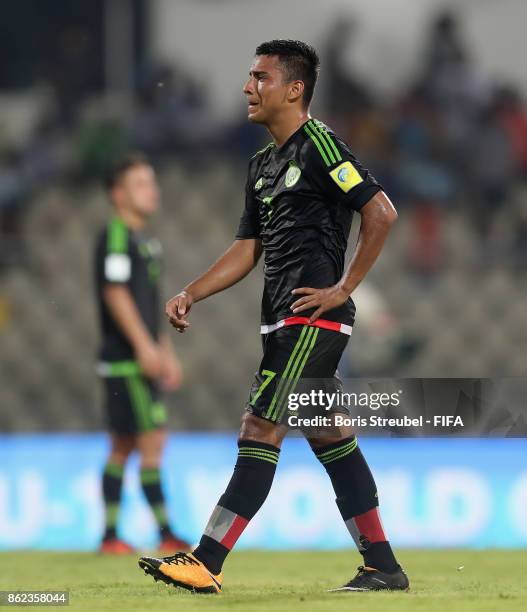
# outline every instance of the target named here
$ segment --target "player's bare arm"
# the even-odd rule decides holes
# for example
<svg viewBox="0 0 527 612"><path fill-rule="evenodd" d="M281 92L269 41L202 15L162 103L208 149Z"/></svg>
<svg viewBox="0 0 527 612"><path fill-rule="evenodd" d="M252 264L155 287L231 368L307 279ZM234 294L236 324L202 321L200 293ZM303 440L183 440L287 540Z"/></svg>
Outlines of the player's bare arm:
<svg viewBox="0 0 527 612"><path fill-rule="evenodd" d="M167 302L165 312L171 324L180 332L184 332L190 324L186 319L194 302L197 302L226 289L243 279L257 264L262 252L261 239L246 239L244 240L236 240L224 254L202 275L190 283L179 293Z"/></svg>
<svg viewBox="0 0 527 612"><path fill-rule="evenodd" d="M143 321L128 287L118 284L108 283L103 290L103 298L113 318L134 349L135 354L140 365L146 376L156 379L161 375L162 363L162 356L158 345L152 338Z"/></svg>
<svg viewBox="0 0 527 612"><path fill-rule="evenodd" d="M361 220L361 225L355 252L342 278L337 284L327 288L318 289L309 287L296 288L291 292L295 295L304 295L292 304L292 311L296 314L309 309L316 308L308 321L312 323L324 313L345 303L348 298L364 278L378 257L391 227L397 218L397 213L393 205L384 192L380 191L374 195L368 203L360 210Z"/></svg>

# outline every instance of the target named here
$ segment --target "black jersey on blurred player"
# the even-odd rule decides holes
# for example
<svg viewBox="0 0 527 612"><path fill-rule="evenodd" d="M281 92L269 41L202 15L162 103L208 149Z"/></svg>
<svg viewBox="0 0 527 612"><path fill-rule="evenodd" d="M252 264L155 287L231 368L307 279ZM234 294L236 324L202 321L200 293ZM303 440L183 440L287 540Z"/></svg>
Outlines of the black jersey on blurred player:
<svg viewBox="0 0 527 612"><path fill-rule="evenodd" d="M320 64L315 49L299 41L277 40L259 45L244 90L248 103L248 120L266 126L274 142L254 156L249 165L245 205L235 242L207 272L189 284L167 304L166 313L175 328L184 332L190 325L188 318L192 304L232 285L252 270L264 252L264 285L262 308L263 357L251 389L240 431L238 458L232 478L212 514L198 546L192 554L182 553L163 559L143 557L139 566L158 579L199 592L220 592L223 562L242 532L264 502L270 489L286 428L284 417L287 413L289 395L314 378L338 391L337 365L351 333L355 311L350 295L376 260L396 215L393 205L369 172L358 162L347 145L324 124L310 117L309 108ZM344 427L324 436L312 431L304 432L315 454L330 476L340 513L365 562L355 577L340 590L407 589L409 581L397 562L381 524L375 483L353 433ZM353 212L361 214L360 236L350 263L344 270L344 259Z"/></svg>
<svg viewBox="0 0 527 612"><path fill-rule="evenodd" d="M103 479L106 524L101 550L110 553L130 553L130 547L116 535L124 468L128 457L134 449L138 449L141 457L141 484L159 527L162 550L173 550L186 543L175 537L169 529L160 475L160 457L166 438L166 412L160 398L161 390L174 390L179 386L181 375L179 363L167 337L160 334L159 281L161 269L161 249L159 241L143 234L147 220L158 210L159 192L153 169L144 156L133 154L121 160L109 170L106 184L113 209L110 219L99 235L96 246L95 265L96 287L102 335L98 371L104 380L106 416L112 440L111 452L104 470Z"/></svg>

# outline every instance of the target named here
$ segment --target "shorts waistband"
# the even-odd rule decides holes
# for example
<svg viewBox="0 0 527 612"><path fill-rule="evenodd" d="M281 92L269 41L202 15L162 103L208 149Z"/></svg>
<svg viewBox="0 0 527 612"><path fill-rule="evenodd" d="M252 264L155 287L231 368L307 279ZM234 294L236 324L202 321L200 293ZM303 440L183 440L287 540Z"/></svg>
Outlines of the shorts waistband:
<svg viewBox="0 0 527 612"><path fill-rule="evenodd" d="M107 378L110 377L129 377L141 375L142 371L138 362L134 360L123 360L125 361L106 362L100 361L96 366L96 371L99 376Z"/></svg>
<svg viewBox="0 0 527 612"><path fill-rule="evenodd" d="M309 323L309 318L296 316L297 317L289 317L272 324L259 326L261 335L273 332L280 328L295 325L307 325L339 332L351 336L352 332L352 326L337 322L318 318L313 323Z"/></svg>

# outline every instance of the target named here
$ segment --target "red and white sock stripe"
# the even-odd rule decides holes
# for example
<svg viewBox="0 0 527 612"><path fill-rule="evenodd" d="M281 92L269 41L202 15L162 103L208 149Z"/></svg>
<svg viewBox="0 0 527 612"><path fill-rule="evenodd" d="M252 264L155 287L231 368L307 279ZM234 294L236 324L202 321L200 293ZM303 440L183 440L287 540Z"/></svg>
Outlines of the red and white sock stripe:
<svg viewBox="0 0 527 612"><path fill-rule="evenodd" d="M371 544L378 542L386 541L386 537L383 526L378 507L374 507L366 512L351 518L345 521L347 527L357 546L360 552L363 550L361 536L366 538Z"/></svg>
<svg viewBox="0 0 527 612"><path fill-rule="evenodd" d="M218 505L213 512L205 529L204 534L212 538L230 550L234 545L242 533L249 522L247 519L229 510Z"/></svg>

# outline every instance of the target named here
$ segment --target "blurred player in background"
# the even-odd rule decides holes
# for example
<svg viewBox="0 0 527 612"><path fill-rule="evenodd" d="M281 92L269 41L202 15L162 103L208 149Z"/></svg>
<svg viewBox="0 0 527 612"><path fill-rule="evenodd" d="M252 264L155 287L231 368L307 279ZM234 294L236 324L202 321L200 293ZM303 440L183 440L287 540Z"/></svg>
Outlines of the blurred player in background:
<svg viewBox="0 0 527 612"><path fill-rule="evenodd" d="M271 488L283 438L286 434L287 399L301 378L327 380L326 391L342 389L335 371L348 341L356 310L350 296L375 262L397 215L390 201L368 171L355 159L348 146L321 122L310 118L309 107L318 75L319 61L315 49L299 41L276 40L259 45L244 91L247 98L249 121L266 126L274 141L250 160L246 190L246 202L235 241L211 268L168 302L166 311L172 324L181 332L189 328L188 316L193 304L227 288L244 278L256 265L263 251L265 257L261 328L264 354L253 384L240 431L238 459L231 480L213 512L197 548L190 554L183 552L161 559L142 557L139 566L155 578L193 591L217 593L221 590L223 562L246 526L263 504ZM306 434L314 453L329 474L336 496L338 508L365 561L357 575L336 591L407 590L409 583L389 544L379 516L376 484L352 431L343 427L328 435ZM344 270L345 253L354 210L361 215L360 235L350 265Z"/></svg>
<svg viewBox="0 0 527 612"><path fill-rule="evenodd" d="M96 284L102 334L98 371L104 380L105 404L111 440L111 451L104 470L102 484L105 507L106 526L101 546L101 552L117 554L131 552L131 547L117 536L117 525L125 463L134 449L140 453L141 482L144 493L158 523L160 534L160 549L168 552L188 547L187 543L175 536L169 527L160 477L160 460L166 440L166 410L160 399L161 391L174 391L180 386L182 375L180 364L168 337L160 332L160 303L159 288L161 247L159 241L143 234L146 223L159 208L159 191L154 171L146 158L139 154L130 154L112 167L107 174L106 186L113 209L112 217L99 236L96 247Z"/></svg>

